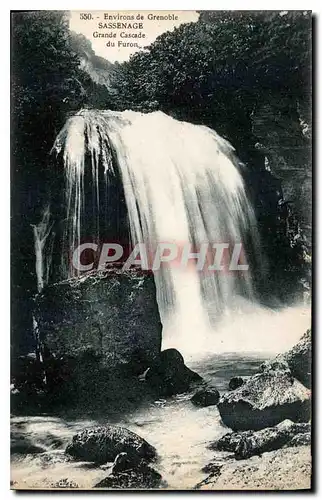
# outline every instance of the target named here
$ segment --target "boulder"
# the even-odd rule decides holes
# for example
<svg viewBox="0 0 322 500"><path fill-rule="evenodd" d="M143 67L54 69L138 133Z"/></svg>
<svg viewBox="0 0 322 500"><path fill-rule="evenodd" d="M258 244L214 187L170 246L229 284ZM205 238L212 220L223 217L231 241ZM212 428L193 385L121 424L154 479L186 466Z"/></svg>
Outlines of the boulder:
<svg viewBox="0 0 322 500"><path fill-rule="evenodd" d="M218 403L218 407L223 423L234 430L257 430L274 426L286 419L292 420L296 422L303 422L308 421L310 414L310 391L291 375L286 363L284 361L262 366L262 372L252 376L240 387L223 395Z"/></svg>
<svg viewBox="0 0 322 500"><path fill-rule="evenodd" d="M80 432L73 436L72 441L66 448L66 454L67 454L77 459L104 465L107 462L113 462L117 455L123 452L127 453L128 458L132 464L138 463L143 459L148 461L156 458L156 452L155 448L142 438L136 434L123 427L107 424L107 425L88 428Z"/></svg>
<svg viewBox="0 0 322 500"><path fill-rule="evenodd" d="M305 432L294 436L291 441L290 440L289 446L299 446L310 445L311 443L311 432Z"/></svg>
<svg viewBox="0 0 322 500"><path fill-rule="evenodd" d="M194 405L202 407L212 406L213 405L217 405L218 402L220 398L220 394L218 390L215 388L210 388L208 389L203 389L198 391L192 396L191 401Z"/></svg>
<svg viewBox="0 0 322 500"><path fill-rule="evenodd" d="M245 380L241 377L232 377L230 381L229 382L229 390L234 390L243 385L244 381Z"/></svg>
<svg viewBox="0 0 322 500"><path fill-rule="evenodd" d="M297 442L301 444L309 444L311 440L306 440L310 434L311 427L309 423L295 423L289 420L285 420L276 426L267 428L257 431L248 431L228 433L211 445L211 449L216 449L222 451L229 451L234 453L236 459L246 459L254 455L260 455L265 452L276 450L284 446L296 446Z"/></svg>
<svg viewBox="0 0 322 500"><path fill-rule="evenodd" d="M66 357L79 358L83 353L89 351L101 359L102 366L110 368L120 365L124 366L133 364L135 372L144 372L160 353L162 328L156 298L156 292L153 276L134 269L124 272L120 269L115 268L102 272L97 272L64 281L45 287L36 300L35 313L42 343L55 358Z"/></svg>
<svg viewBox="0 0 322 500"><path fill-rule="evenodd" d="M202 377L185 366L183 357L177 349L166 349L160 353L160 355L146 373L145 380L154 391L160 396L170 396L188 391L193 385L202 382Z"/></svg>
<svg viewBox="0 0 322 500"><path fill-rule="evenodd" d="M307 387L311 387L312 356L312 346L311 331L309 328L301 338L297 344L287 352L279 356L279 358L283 358L287 363L290 369L292 375L305 385Z"/></svg>
<svg viewBox="0 0 322 500"><path fill-rule="evenodd" d="M161 487L162 483L162 476L154 469L143 463L138 466L138 467L120 472L113 472L94 486L96 488L121 489L157 489Z"/></svg>

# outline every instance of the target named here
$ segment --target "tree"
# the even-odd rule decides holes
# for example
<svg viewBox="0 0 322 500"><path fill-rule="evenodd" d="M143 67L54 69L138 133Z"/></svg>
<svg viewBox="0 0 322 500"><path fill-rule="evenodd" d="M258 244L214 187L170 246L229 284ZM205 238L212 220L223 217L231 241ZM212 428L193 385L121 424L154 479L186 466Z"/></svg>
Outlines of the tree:
<svg viewBox="0 0 322 500"><path fill-rule="evenodd" d="M133 55L128 62L121 64L115 80L115 85L118 91L120 106L146 110L158 109L168 112L176 112L177 116L212 126L227 137L241 150L252 141L250 115L257 103L273 93L290 93L294 99L306 100L309 86L309 71L311 54L310 45L310 33L311 17L309 12L204 11L200 13L200 19L195 23L184 24L170 32L164 33L153 43L143 51Z"/></svg>

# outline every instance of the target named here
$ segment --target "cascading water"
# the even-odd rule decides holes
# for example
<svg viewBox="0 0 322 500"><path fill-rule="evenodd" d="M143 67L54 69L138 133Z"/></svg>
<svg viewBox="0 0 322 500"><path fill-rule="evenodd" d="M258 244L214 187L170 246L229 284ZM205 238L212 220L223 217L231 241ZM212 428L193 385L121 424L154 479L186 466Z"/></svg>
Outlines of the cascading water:
<svg viewBox="0 0 322 500"><path fill-rule="evenodd" d="M50 221L51 214L50 213L50 206L48 205L43 212L42 220L36 225L32 225L34 238L35 258L35 264L37 283L37 288L38 292L41 292L44 286L48 283L52 261L53 243L54 243L55 233L52 231L53 227L53 222Z"/></svg>
<svg viewBox="0 0 322 500"><path fill-rule="evenodd" d="M204 242L217 243L250 243L253 248L259 249L255 217L248 199L232 146L209 128L175 120L161 112L146 114L130 111L122 112L83 110L68 120L55 141L54 150L58 153L62 152L66 176L66 201L67 207L65 235L63 253L78 246L84 236L82 229L87 195L92 197L91 205L93 209L92 235L93 241L99 241L100 233L99 214L106 210L101 195L103 181L107 193L110 176L118 169L122 180L127 208L132 244L145 243L153 252L159 242L173 242L181 247L188 242L198 249ZM208 272L193 265L185 269L171 265L154 272L160 313L164 328L164 335L169 326L184 333L186 341L189 330L194 337L201 328L208 328L211 320L221 314L230 304L239 292L250 299L253 295L251 272L237 273ZM86 191L85 175L90 175L92 190L89 195ZM88 173L86 159L91 167Z"/></svg>

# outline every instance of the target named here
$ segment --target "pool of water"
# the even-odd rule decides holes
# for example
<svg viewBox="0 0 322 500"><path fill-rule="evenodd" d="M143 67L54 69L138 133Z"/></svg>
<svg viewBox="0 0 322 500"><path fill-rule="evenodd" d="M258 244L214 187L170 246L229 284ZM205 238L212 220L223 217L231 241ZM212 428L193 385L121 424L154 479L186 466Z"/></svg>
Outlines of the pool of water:
<svg viewBox="0 0 322 500"><path fill-rule="evenodd" d="M158 450L159 459L155 466L171 489L191 489L205 477L201 470L213 458L213 452L207 449L207 444L223 435L228 430L222 425L217 407L197 408L190 402L191 393L186 393L170 398L147 402L125 414L116 415L107 411L89 417L90 409L83 418L72 414L28 416L12 416L12 434L15 439L27 439L29 443L44 449L42 453L24 455L20 454L12 455L11 477L14 488L48 488L64 478L74 482L81 488L90 488L107 475L107 471L87 463L66 462L63 452L68 442L74 434L88 426L112 422L126 427L143 437ZM205 356L202 360L189 362L189 366L218 388L221 393L228 389L228 382L232 376L246 376L256 372L265 358L257 355L241 354L223 354L214 356Z"/></svg>

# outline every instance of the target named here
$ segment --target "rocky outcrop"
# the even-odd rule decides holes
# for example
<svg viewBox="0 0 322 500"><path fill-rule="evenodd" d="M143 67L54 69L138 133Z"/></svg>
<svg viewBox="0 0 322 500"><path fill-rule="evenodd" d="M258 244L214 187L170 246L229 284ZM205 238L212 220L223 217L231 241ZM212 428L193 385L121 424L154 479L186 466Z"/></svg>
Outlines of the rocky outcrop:
<svg viewBox="0 0 322 500"><path fill-rule="evenodd" d="M285 199L291 202L303 225L311 228L312 173L311 168L311 150L310 99L304 103L288 94L272 93L267 100L258 104L251 116L253 135L259 139L259 146L266 157L269 167L273 174L281 180Z"/></svg>
<svg viewBox="0 0 322 500"><path fill-rule="evenodd" d="M145 379L147 383L158 396L171 396L175 394L186 392L188 390L195 384L202 382L202 377L188 368L184 363L184 359L180 352L175 349L168 349L163 351L151 366L146 374Z"/></svg>
<svg viewBox="0 0 322 500"><path fill-rule="evenodd" d="M309 328L298 342L288 352L277 355L273 360L267 361L261 365L261 371L270 370L283 369L290 370L291 375L307 387L311 387L312 356L312 346L311 331Z"/></svg>
<svg viewBox="0 0 322 500"><path fill-rule="evenodd" d="M295 423L289 420L285 420L276 426L267 428L257 431L249 431L228 433L211 445L211 449L216 449L222 451L229 451L234 453L236 459L245 459L255 455L261 455L262 453L272 451L281 448L286 445L293 446L303 444L308 444L307 439L310 434L311 427L309 423Z"/></svg>
<svg viewBox="0 0 322 500"><path fill-rule="evenodd" d="M66 448L66 454L71 456L76 459L103 464L107 462L113 462L119 454L125 452L132 465L137 464L143 459L149 461L156 458L156 450L145 440L136 434L123 427L105 424L105 426L99 426L85 429L73 436L72 441Z"/></svg>
<svg viewBox="0 0 322 500"><path fill-rule="evenodd" d="M203 490L245 490L249 492L250 490L263 491L272 490L276 491L287 490L291 490L310 489L312 476L311 451L309 446L297 446L299 447L285 448L265 453L261 456L253 456L245 460L237 461L234 459L218 460L208 465L205 479L196 485L194 489Z"/></svg>
<svg viewBox="0 0 322 500"><path fill-rule="evenodd" d="M101 359L102 367L112 368L118 365L134 364L136 372L141 370L141 374L159 354L161 346L161 325L156 298L154 280L152 275L143 274L135 270L126 272L115 269L102 273L96 273L78 278L68 280L46 287L36 300L36 315L41 339L46 348L57 358L62 357L78 358L88 351Z"/></svg>
<svg viewBox="0 0 322 500"><path fill-rule="evenodd" d="M285 360L290 368L291 374L301 382L307 387L311 387L312 358L312 346L311 331L309 328L294 347L284 354L283 354L278 357Z"/></svg>
<svg viewBox="0 0 322 500"><path fill-rule="evenodd" d="M250 429L257 430L274 426L286 419L292 420L296 422L307 422L310 416L310 391L291 375L286 362L276 362L273 364L263 365L261 373L256 374L251 377L240 387L223 395L218 403L218 407L223 423L227 426L234 430L246 430Z"/></svg>
<svg viewBox="0 0 322 500"><path fill-rule="evenodd" d="M73 49L78 55L80 62L80 68L88 74L94 82L100 85L103 85L111 91L111 80L115 71L115 66L105 58L96 55L93 49L90 41L84 35L71 31L70 36L71 44Z"/></svg>
<svg viewBox="0 0 322 500"><path fill-rule="evenodd" d="M208 389L203 389L198 391L192 396L191 401L194 405L202 407L212 406L213 405L217 405L218 402L220 398L220 394L219 391L215 388L206 388Z"/></svg>

